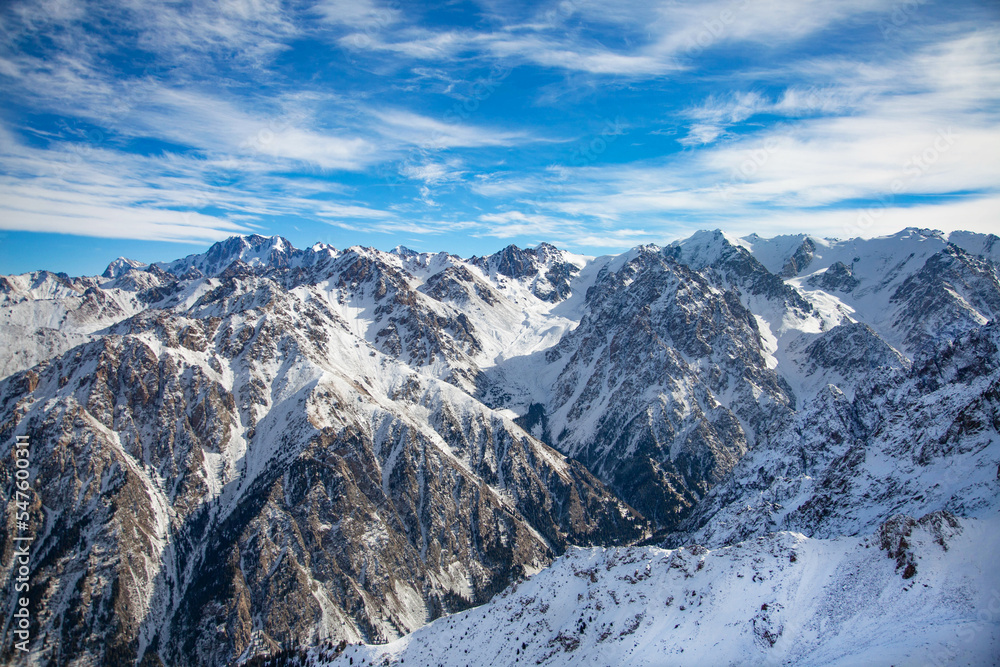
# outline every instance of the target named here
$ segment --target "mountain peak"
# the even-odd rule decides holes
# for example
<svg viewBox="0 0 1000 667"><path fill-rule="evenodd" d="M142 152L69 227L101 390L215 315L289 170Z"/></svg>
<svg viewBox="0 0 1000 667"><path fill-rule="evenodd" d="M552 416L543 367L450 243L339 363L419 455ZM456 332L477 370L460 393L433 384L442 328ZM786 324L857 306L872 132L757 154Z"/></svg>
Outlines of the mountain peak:
<svg viewBox="0 0 1000 667"><path fill-rule="evenodd" d="M404 258L417 257L420 253L403 245L396 245L391 252L391 253L399 256Z"/></svg>
<svg viewBox="0 0 1000 667"><path fill-rule="evenodd" d="M696 232L686 239L673 242L669 247L683 262L696 269L700 269L713 264L721 258L730 254L738 247L746 249L747 243L741 239L731 236L721 230L717 229L710 231L705 230Z"/></svg>
<svg viewBox="0 0 1000 667"><path fill-rule="evenodd" d="M582 257L548 244L503 250L482 258L318 244L298 251L281 237L233 236L183 260L136 269L124 258L112 263L113 279L36 272L0 278L0 433L31 438L37 502L26 523L46 554L33 604L41 623L29 659L46 662L53 654L81 663L225 664L263 662L283 642L339 641L335 664L384 661L356 642L383 642L486 599L576 544L607 547L644 541L693 546L674 551L571 552L564 565L496 598L505 613L406 656L413 663L517 662L635 664L640 646L667 636L689 662L755 662L764 654L808 662L793 603L841 618L845 584L864 602L874 581L895 597L869 606L877 616L939 607L941 582L955 573L941 558L965 558L973 576L960 587L991 590L981 555L998 551L997 531L970 530L945 553L955 522L937 512L945 508L971 521L995 516L1000 503L996 420L1000 399L1000 319L1000 279L994 264L912 229L910 236L833 242L806 235L735 241L716 229L667 246L640 245L618 256ZM810 575L841 541L809 547L804 540L876 535L823 562L844 582ZM498 627L511 636L506 649L477 656L472 647L492 640ZM952 233L965 246L1000 251L998 238ZM793 256L787 282L757 260L763 248L779 270ZM742 651L719 654L718 643L728 638ZM66 587L113 594L63 596ZM446 648L457 640L469 647L469 656ZM890 521L898 513L934 519ZM672 655L657 643L648 657Z"/></svg>
<svg viewBox="0 0 1000 667"><path fill-rule="evenodd" d="M896 235L901 237L918 236L941 238L945 235L942 231L928 228L921 228L913 226L909 227L906 227Z"/></svg>
<svg viewBox="0 0 1000 667"><path fill-rule="evenodd" d="M172 274L181 275L190 273L194 270L204 275L217 275L224 271L237 260L254 269L287 267L293 257L302 254L288 240L280 236L267 237L256 234L245 236L234 236L214 244L205 253L190 255L182 259L155 265Z"/></svg>
<svg viewBox="0 0 1000 667"><path fill-rule="evenodd" d="M123 257L118 257L108 265L101 277L113 279L118 277L126 273L131 269L140 268L147 266L145 263L127 258Z"/></svg>

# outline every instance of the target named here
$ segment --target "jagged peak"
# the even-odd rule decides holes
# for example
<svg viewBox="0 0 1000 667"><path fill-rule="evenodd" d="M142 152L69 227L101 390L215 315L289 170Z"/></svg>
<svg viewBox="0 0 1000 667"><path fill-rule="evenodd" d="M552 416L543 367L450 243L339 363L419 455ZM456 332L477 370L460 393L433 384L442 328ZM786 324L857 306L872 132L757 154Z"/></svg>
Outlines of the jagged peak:
<svg viewBox="0 0 1000 667"><path fill-rule="evenodd" d="M247 250L255 251L270 250L281 253L290 251L294 249L288 240L280 236L273 236L267 237L257 234L243 236L234 236L214 244L210 247L206 254L210 256L215 254L232 256L238 253L243 260L242 254Z"/></svg>
<svg viewBox="0 0 1000 667"><path fill-rule="evenodd" d="M330 251L336 251L336 248L332 245L321 242L316 242L308 249L312 252L316 253Z"/></svg>
<svg viewBox="0 0 1000 667"><path fill-rule="evenodd" d="M407 247L403 245L396 245L390 252L401 257L406 258L410 258L415 257L422 254L418 252Z"/></svg>
<svg viewBox="0 0 1000 667"><path fill-rule="evenodd" d="M170 262L160 262L153 265L169 273L179 276L189 273L193 269L207 276L217 275L224 271L237 260L255 268L264 267L274 268L288 266L290 259L302 252L294 248L288 240L280 236L267 237L257 234L244 236L234 236L214 244L204 253L190 255L184 258Z"/></svg>
<svg viewBox="0 0 1000 667"><path fill-rule="evenodd" d="M763 237L757 233L742 237L743 244L748 248L749 252L771 272L775 274L781 274L787 267L790 259L798 253L811 252L815 253L817 248L829 246L830 242L808 234L800 233ZM804 266L796 267L801 270Z"/></svg>
<svg viewBox="0 0 1000 667"><path fill-rule="evenodd" d="M709 231L705 230L699 231L685 239L673 242L665 249L680 261L697 270L713 264L725 257L740 249L749 254L748 243L743 240L725 233L719 229Z"/></svg>
<svg viewBox="0 0 1000 667"><path fill-rule="evenodd" d="M961 248L972 254L983 257L995 262L1000 262L1000 237L992 233L986 234L962 231L954 231L946 235L948 242Z"/></svg>
<svg viewBox="0 0 1000 667"><path fill-rule="evenodd" d="M942 231L928 228L908 227L891 236L895 238L906 238L921 237L929 239L938 239L942 240L946 237Z"/></svg>
<svg viewBox="0 0 1000 667"><path fill-rule="evenodd" d="M133 269L140 269L148 266L146 263L120 256L109 264L103 273L101 277L112 279L116 278L124 274Z"/></svg>

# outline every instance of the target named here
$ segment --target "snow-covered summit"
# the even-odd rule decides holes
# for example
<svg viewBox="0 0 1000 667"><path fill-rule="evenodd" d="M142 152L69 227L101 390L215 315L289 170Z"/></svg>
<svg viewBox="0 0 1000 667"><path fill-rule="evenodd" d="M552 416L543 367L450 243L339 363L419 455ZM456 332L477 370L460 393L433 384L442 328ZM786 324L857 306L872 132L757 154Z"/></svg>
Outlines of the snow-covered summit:
<svg viewBox="0 0 1000 667"><path fill-rule="evenodd" d="M896 514L955 514L965 531L1000 508L997 337L1000 291L994 238L913 230L881 239L827 240L801 235L776 240L704 232L665 247L643 245L617 256L587 258L544 244L465 259L452 254L323 245L297 251L281 237L235 237L182 260L145 266L113 261L109 277L78 278L43 272L0 278L0 436L32 435L40 501L32 517L45 557L32 576L54 583L39 588L39 636L63 638L32 647L41 662L65 650L97 664L123 654L129 662L224 664L276 651L279 642L382 641L399 637L446 613L484 602L512 580L543 567L571 544L607 545L646 538L669 547L698 542L714 549L703 570L741 549L771 565L758 593L795 589L789 598L746 601L697 590L704 609L731 619L726 629L665 601L621 600L617 584L598 573L572 595L630 611L625 617L555 619L539 607L530 632L494 648L514 660L645 660L635 638L687 657L699 655L688 639L751 663L762 655L799 662L795 642L849 662L842 640L874 615L833 634L791 632L779 604L820 620L840 612L824 592L825 571L840 567L842 537L870 533ZM817 560L816 576L802 581L756 546L802 543ZM857 561L889 585L902 547L897 543L890 558ZM893 616L915 591L879 588ZM747 583L734 572L705 586L737 590ZM575 603L557 591L540 592L554 609ZM695 549L652 555L680 563ZM0 478L11 479L10 458L0 461ZM126 622L111 627L101 621L112 613ZM619 573L646 582L635 566Z"/></svg>
<svg viewBox="0 0 1000 667"><path fill-rule="evenodd" d="M743 240L717 229L712 231L698 231L687 238L673 243L668 247L676 257L692 268L701 269L731 256L739 248L748 249L748 244Z"/></svg>
<svg viewBox="0 0 1000 667"><path fill-rule="evenodd" d="M119 277L131 269L142 268L148 266L145 263L123 257L120 257L110 263L102 274L102 277L112 279Z"/></svg>
<svg viewBox="0 0 1000 667"><path fill-rule="evenodd" d="M205 253L193 254L181 259L170 262L161 262L154 265L164 271L179 276L195 273L205 276L215 276L237 261L252 267L271 267L288 266L292 259L301 255L302 251L295 249L288 240L278 236L266 237L255 234L248 236L235 236L212 245Z"/></svg>

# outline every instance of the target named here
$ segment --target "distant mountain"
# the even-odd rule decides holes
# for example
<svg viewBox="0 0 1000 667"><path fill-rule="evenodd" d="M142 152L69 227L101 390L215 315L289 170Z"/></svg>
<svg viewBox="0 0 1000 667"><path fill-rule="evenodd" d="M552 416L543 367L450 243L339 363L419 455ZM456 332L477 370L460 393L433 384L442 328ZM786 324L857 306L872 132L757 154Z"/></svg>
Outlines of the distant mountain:
<svg viewBox="0 0 1000 667"><path fill-rule="evenodd" d="M105 278L116 278L133 269L138 269L145 268L147 265L141 262L122 257L120 257L110 263L102 275Z"/></svg>
<svg viewBox="0 0 1000 667"><path fill-rule="evenodd" d="M295 646L400 640L415 662L443 649L443 622L408 636L435 618L486 602L509 585L542 570L572 546L657 545L674 548L697 542L713 550L606 552L575 552L529 582L557 613L565 569L581 559L610 573L625 559L718 563L719 574L690 573L712 590L735 586L738 552L782 559L798 543L819 572L842 579L841 564L872 572L888 601L878 608L850 596L861 623L887 609L896 614L912 582L863 554L865 538L901 525L894 515L929 516L919 530L961 532L962 550L988 548L978 529L1000 509L999 245L993 236L909 229L891 237L837 241L804 235L767 239L703 232L665 247L641 246L619 256L583 257L546 245L465 259L450 254L317 245L303 250L278 237L235 237L180 260L145 265L119 257L100 278L42 272L0 278L0 437L30 436L37 503L31 505L32 661L57 664L227 664ZM638 660L628 642L668 628L676 607L650 607L641 599L622 604L629 618L588 611L587 632L526 602L525 629L468 647L477 664L491 651L555 664L572 659ZM749 598L710 595L740 631L724 642L736 662L772 655L797 656L778 630L807 599L816 624L832 612L818 579L794 580L801 568L770 568L781 614L742 608ZM700 616L663 647L688 653L719 628ZM598 570L579 593L603 601L624 591ZM510 612L499 597L465 631L478 636ZM0 575L12 583L13 530L0 541ZM687 593L669 568L655 592L679 600ZM14 464L8 456L0 464L7 510L13 500ZM914 552L976 579L957 554L940 556ZM940 579L928 606L967 585ZM833 651L846 629L804 643ZM591 636L596 624L614 625L615 645ZM350 648L342 656L377 657L382 649Z"/></svg>

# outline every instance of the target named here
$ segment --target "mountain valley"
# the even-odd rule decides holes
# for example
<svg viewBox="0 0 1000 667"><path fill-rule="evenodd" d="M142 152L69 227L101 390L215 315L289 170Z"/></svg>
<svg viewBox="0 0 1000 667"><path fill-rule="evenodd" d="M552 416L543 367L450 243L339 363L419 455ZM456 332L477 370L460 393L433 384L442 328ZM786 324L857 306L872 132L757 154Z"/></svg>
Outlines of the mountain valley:
<svg viewBox="0 0 1000 667"><path fill-rule="evenodd" d="M734 238L718 231L604 257L581 257L547 244L480 257L316 245L303 251L281 237L232 237L199 254L150 266L120 257L100 276L77 278L46 272L0 277L0 438L30 438L35 501L30 508L32 632L28 661L10 651L12 624L5 622L3 660L18 664L228 665L291 651L312 664L562 664L582 660L614 664L817 664L913 664L924 652L978 664L1000 653L1000 582L989 566L1000 503L1000 243L993 235L908 229L890 237L841 241L806 236ZM13 458L0 463L8 519L0 550L0 574L7 585L14 579ZM973 635L956 649L952 637Z"/></svg>

